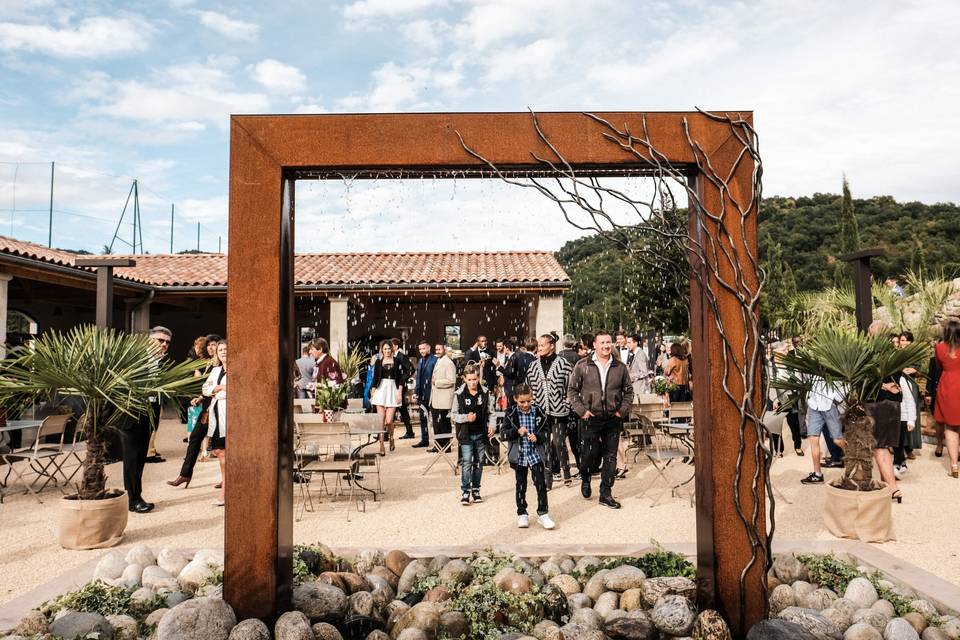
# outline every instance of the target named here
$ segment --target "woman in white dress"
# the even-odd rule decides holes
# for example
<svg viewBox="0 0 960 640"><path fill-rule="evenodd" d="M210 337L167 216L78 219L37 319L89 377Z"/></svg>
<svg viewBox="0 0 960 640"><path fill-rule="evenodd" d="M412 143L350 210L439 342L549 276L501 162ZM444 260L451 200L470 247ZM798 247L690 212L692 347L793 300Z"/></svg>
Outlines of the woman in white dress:
<svg viewBox="0 0 960 640"><path fill-rule="evenodd" d="M390 341L386 340L380 343L379 352L380 356L375 363L371 389L370 402L375 408L383 420L383 426L389 437L390 450L395 451L394 433L394 415L396 410L401 404L404 380L403 369L394 357L393 347ZM380 456L385 455L384 442L384 437L381 433L380 440Z"/></svg>

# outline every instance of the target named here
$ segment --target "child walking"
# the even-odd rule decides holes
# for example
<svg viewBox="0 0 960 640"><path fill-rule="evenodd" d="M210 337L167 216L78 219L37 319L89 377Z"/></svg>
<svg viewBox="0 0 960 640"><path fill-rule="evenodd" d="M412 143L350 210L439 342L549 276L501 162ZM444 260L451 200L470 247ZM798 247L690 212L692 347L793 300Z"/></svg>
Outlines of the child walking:
<svg viewBox="0 0 960 640"><path fill-rule="evenodd" d="M517 527L522 528L529 527L526 497L528 470L532 476L537 495L537 511L539 524L548 530L556 527L548 512L548 502L546 482L544 472L545 448L549 440L547 429L547 416L533 402L533 392L528 384L517 384L514 389L514 405L509 408L505 416L501 436L509 443L508 460L516 475Z"/></svg>

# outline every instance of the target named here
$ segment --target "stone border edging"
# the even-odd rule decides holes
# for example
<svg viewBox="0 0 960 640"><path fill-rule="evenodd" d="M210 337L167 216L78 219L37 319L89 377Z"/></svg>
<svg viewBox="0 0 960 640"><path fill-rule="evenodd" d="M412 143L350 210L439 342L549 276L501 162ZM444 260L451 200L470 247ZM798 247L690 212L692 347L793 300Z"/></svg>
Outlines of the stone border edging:
<svg viewBox="0 0 960 640"><path fill-rule="evenodd" d="M810 540L806 541L779 541L774 543L774 555L782 553L813 553L822 554L846 552L866 565L882 572L892 581L908 587L935 605L941 613L960 614L960 587L893 556L877 546L849 540ZM600 557L641 555L654 547L648 544L521 545L493 544L495 545L397 546L392 548L404 551L413 558L434 556L442 554L451 557L464 557L477 550L489 548L497 552L524 557L547 556L557 553L579 556L591 555ZM90 579L101 556L92 559L52 580L0 606L0 633L11 631L29 611L48 600L84 585ZM696 546L692 543L663 544L664 549L692 558L696 555ZM350 557L369 547L333 547L333 551L338 555ZM133 545L127 545L105 551L128 551ZM184 549L190 554L197 549Z"/></svg>

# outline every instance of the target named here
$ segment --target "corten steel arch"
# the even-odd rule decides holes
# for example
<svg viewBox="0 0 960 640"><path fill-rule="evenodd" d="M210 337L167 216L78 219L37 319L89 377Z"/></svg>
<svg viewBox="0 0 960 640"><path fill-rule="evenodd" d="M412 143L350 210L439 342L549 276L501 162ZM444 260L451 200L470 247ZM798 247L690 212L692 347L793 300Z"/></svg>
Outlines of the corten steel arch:
<svg viewBox="0 0 960 640"><path fill-rule="evenodd" d="M542 173L544 166L531 157L531 152L548 153L526 113L233 116L231 124L229 225L230 245L227 331L231 344L230 454L227 458L224 595L240 618L257 617L269 620L290 607L292 572L293 361L297 352L294 327L293 221L295 180L331 171L346 174L403 170L407 175L480 171L485 165L465 151L457 136L482 149L486 158L501 169ZM741 415L717 382L723 377L724 346L716 325L721 321L729 345L757 346L733 294L716 286L716 305L710 303L702 287L716 283L716 274L695 265L699 278L691 277L691 320L697 424L696 493L699 605L720 609L738 637L766 614L766 547L757 555L734 505ZM620 113L595 114L640 132L645 122L650 141L673 166L688 168L703 209L714 212L736 207L731 198L750 199L754 162L741 157L742 147L726 124L699 113ZM650 168L604 139L601 124L578 113L540 113L539 123L578 174L601 173L642 174ZM742 509L764 513L764 468L753 429L748 429L739 479ZM728 223L723 241L735 243L737 249L757 255L756 211ZM717 174L730 177L724 190L710 180L698 179L696 159L684 131L684 123ZM726 378L732 395L743 394L744 381L732 367ZM745 281L757 282L755 266L741 264ZM717 239L717 226L708 220L699 227ZM628 509L613 517L636 517ZM752 114L740 112L738 116L752 122ZM727 348L728 359L741 351ZM741 598L741 573L746 587Z"/></svg>

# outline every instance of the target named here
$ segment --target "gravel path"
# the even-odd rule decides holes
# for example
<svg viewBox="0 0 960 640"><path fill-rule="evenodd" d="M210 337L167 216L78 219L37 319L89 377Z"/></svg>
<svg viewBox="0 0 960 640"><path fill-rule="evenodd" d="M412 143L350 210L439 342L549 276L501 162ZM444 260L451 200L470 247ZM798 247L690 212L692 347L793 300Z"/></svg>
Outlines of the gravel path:
<svg viewBox="0 0 960 640"><path fill-rule="evenodd" d="M500 476L486 467L483 484L484 503L467 507L459 505L459 478L440 460L426 477L419 475L432 455L409 447L415 440L398 441L398 451L383 458L386 499L379 503L367 502L365 514L352 512L347 523L344 501L324 502L294 525L297 543L323 542L331 546L376 546L384 549L399 545L484 545L496 543L550 544L645 543L653 539L663 542L692 542L695 537L694 511L688 500L667 498L651 509L651 499L636 497L653 473L648 464L636 464L626 480L616 483L615 494L625 505L621 511L611 511L581 497L577 485L556 487L550 494L550 512L558 527L548 532L533 524L526 530L516 529L512 470L505 466ZM168 461L145 466L145 497L158 504L155 512L143 515L131 514L123 546L142 542L157 548L168 546L195 548L222 546L223 509L212 505L219 473L216 461L198 464L193 483L187 490L168 487L163 481L176 477L184 450L182 425L165 419L161 426L159 448ZM878 547L956 584L960 583L960 552L955 533L960 482L947 477L945 458L932 457L933 448L926 445L902 484L904 504L893 504L897 540ZM46 490L43 505L28 495L9 495L0 510L0 604L7 601L101 554L105 551L66 551L57 545L58 491ZM777 496L777 535L780 540L831 539L819 515L824 494L823 486L801 486L798 481L809 472L809 458L788 453L774 465L774 482L791 504ZM117 464L107 467L113 485L122 483L122 468ZM531 513L535 513L536 499L532 483L527 493ZM294 487L299 513L299 484Z"/></svg>

